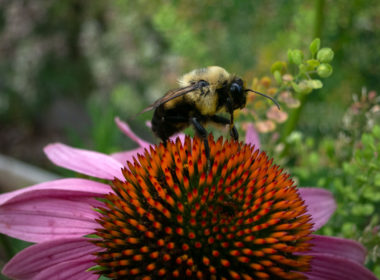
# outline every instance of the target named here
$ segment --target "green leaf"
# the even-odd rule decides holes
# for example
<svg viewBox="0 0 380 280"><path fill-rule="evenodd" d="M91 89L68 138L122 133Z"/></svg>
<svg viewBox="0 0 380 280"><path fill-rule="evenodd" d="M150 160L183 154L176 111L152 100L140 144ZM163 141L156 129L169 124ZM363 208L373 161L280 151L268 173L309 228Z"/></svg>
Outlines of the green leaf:
<svg viewBox="0 0 380 280"><path fill-rule="evenodd" d="M275 79L277 83L281 84L282 82L282 77L280 71L276 70L273 74Z"/></svg>
<svg viewBox="0 0 380 280"><path fill-rule="evenodd" d="M364 206L361 204L356 204L352 206L351 211L353 215L358 216L363 216L365 212Z"/></svg>
<svg viewBox="0 0 380 280"><path fill-rule="evenodd" d="M296 83L292 81L291 84L295 92L299 93L301 90L297 83Z"/></svg>
<svg viewBox="0 0 380 280"><path fill-rule="evenodd" d="M88 234L84 236L87 238L93 238L98 239L101 237L99 235L95 234Z"/></svg>
<svg viewBox="0 0 380 280"><path fill-rule="evenodd" d="M315 38L311 43L309 47L310 51L312 55L313 58L318 51L320 47L320 40L319 38Z"/></svg>
<svg viewBox="0 0 380 280"><path fill-rule="evenodd" d="M312 70L319 66L320 64L319 60L313 59L309 60L307 60L307 63L310 68L312 68L309 70Z"/></svg>
<svg viewBox="0 0 380 280"><path fill-rule="evenodd" d="M370 200L368 201L379 202L380 200L380 192L374 188L370 185L367 185L362 194L363 196L363 198Z"/></svg>
<svg viewBox="0 0 380 280"><path fill-rule="evenodd" d="M362 174L356 174L358 175L354 178L359 182L362 183L366 183L368 180L367 176L366 176Z"/></svg>
<svg viewBox="0 0 380 280"><path fill-rule="evenodd" d="M374 205L373 205L369 203L365 203L362 207L363 214L367 216L369 216L373 214L375 209L374 210Z"/></svg>
<svg viewBox="0 0 380 280"><path fill-rule="evenodd" d="M93 210L101 214L105 214L105 212L101 209L97 208L93 208Z"/></svg>
<svg viewBox="0 0 380 280"><path fill-rule="evenodd" d="M375 186L376 186L380 187L380 173L376 173L378 174L375 174L374 178L374 182Z"/></svg>
<svg viewBox="0 0 380 280"><path fill-rule="evenodd" d="M93 266L87 269L86 271L102 271L108 269L104 267L99 265L94 265L96 266Z"/></svg>
<svg viewBox="0 0 380 280"><path fill-rule="evenodd" d="M375 150L375 144L374 137L372 135L368 134L363 134L361 138L362 143L363 145L363 149L369 152L371 152Z"/></svg>
<svg viewBox="0 0 380 280"><path fill-rule="evenodd" d="M349 236L352 235L355 230L356 227L354 223L350 222L345 222L342 227L342 232L345 236Z"/></svg>
<svg viewBox="0 0 380 280"><path fill-rule="evenodd" d="M343 163L343 168L344 172L351 175L355 174L355 169L350 163L346 162Z"/></svg>
<svg viewBox="0 0 380 280"><path fill-rule="evenodd" d="M372 130L372 134L377 138L380 139L380 126L376 125L377 126L374 126Z"/></svg>

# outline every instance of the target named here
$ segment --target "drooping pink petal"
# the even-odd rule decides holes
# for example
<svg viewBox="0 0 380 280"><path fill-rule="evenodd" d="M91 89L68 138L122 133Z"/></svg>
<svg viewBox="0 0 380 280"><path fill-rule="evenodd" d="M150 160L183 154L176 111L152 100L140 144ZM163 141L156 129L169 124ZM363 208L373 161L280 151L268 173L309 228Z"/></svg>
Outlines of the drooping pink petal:
<svg viewBox="0 0 380 280"><path fill-rule="evenodd" d="M147 127L151 129L152 127L151 121L146 121L145 124Z"/></svg>
<svg viewBox="0 0 380 280"><path fill-rule="evenodd" d="M122 165L118 161L107 155L100 153L88 150L73 148L64 144L58 143L48 145L44 148L44 152L51 161L58 166L66 168L86 175L104 179L112 180L116 177L122 180L123 176L121 171Z"/></svg>
<svg viewBox="0 0 380 280"><path fill-rule="evenodd" d="M179 138L182 144L183 143L184 143L186 135L183 133L180 133L176 134L170 137L169 139L173 141L174 142L176 142L176 139Z"/></svg>
<svg viewBox="0 0 380 280"><path fill-rule="evenodd" d="M93 262L88 262L96 258L91 254L100 250L94 245L84 238L63 238L56 240L33 245L20 252L7 263L3 269L2 273L7 276L16 279L23 279L27 280L32 279L87 279L82 277L70 278L62 278L56 277L50 278L38 278L37 275L46 269L51 269L64 263L70 261L81 261L88 264L90 266L84 267L85 270L96 264ZM73 266L72 269L76 269Z"/></svg>
<svg viewBox="0 0 380 280"><path fill-rule="evenodd" d="M95 221L99 214L93 208L102 205L93 197L102 197L106 191L105 185L100 183L93 182L83 179L65 179L41 184L22 190L0 196L2 203L0 206L0 232L16 238L31 242L40 242L68 237L77 237L92 233L97 225ZM51 184L52 188L48 188L49 184ZM108 187L108 193L112 190ZM93 191L85 191L86 188Z"/></svg>
<svg viewBox="0 0 380 280"><path fill-rule="evenodd" d="M257 132L252 123L248 123L250 124L247 124L246 134L245 141L246 144L254 145L256 149L259 149L261 146L259 136Z"/></svg>
<svg viewBox="0 0 380 280"><path fill-rule="evenodd" d="M124 165L125 165L127 161L133 162L132 161L133 157L136 157L137 154L141 154L142 156L145 152L145 149L148 149L148 146L144 147L140 147L133 150L115 153L110 155L117 160ZM186 134L180 133L170 137L170 140L175 142L177 137L179 138L182 143L184 143L185 135ZM154 144L149 144L152 145Z"/></svg>
<svg viewBox="0 0 380 280"><path fill-rule="evenodd" d="M109 185L85 179L75 178L68 178L66 179L60 179L52 181L42 183L38 184L25 188L3 194L0 195L0 206L6 203L12 202L16 202L20 200L28 200L40 196L40 191L52 191L57 196L62 190L65 196L69 195L71 190L71 193L77 195L84 194L86 197L91 195L95 197L109 193L111 189Z"/></svg>
<svg viewBox="0 0 380 280"><path fill-rule="evenodd" d="M49 268L44 270L33 278L36 280L43 279L51 279L64 280L68 279L75 280L95 280L99 278L99 275L87 270L91 267L95 265L94 261L95 257L90 255L75 260L64 262L53 266Z"/></svg>
<svg viewBox="0 0 380 280"><path fill-rule="evenodd" d="M377 280L376 276L362 265L355 261L335 256L312 253L311 254L313 257L311 261L311 271L305 273L309 280Z"/></svg>
<svg viewBox="0 0 380 280"><path fill-rule="evenodd" d="M311 248L311 252L317 254L323 254L335 256L339 256L363 264L365 260L366 253L366 249L359 243L355 241L336 237L313 235L311 242L314 246Z"/></svg>
<svg viewBox="0 0 380 280"><path fill-rule="evenodd" d="M329 219L335 210L336 208L336 203L330 191L319 188L306 187L308 188L299 188L299 191L302 198L307 206L308 213L312 215L313 231L317 230L323 226Z"/></svg>
<svg viewBox="0 0 380 280"><path fill-rule="evenodd" d="M120 162L121 164L126 165L127 160L128 161L133 162L133 157L136 157L137 154L144 154L144 150L146 149L141 147L133 150L111 154L112 157Z"/></svg>
<svg viewBox="0 0 380 280"><path fill-rule="evenodd" d="M150 146L148 145L152 145L148 142L147 142L136 135L131 129L128 124L120 120L121 119L117 117L116 116L115 121L120 130L131 139L136 142L139 146L144 148Z"/></svg>

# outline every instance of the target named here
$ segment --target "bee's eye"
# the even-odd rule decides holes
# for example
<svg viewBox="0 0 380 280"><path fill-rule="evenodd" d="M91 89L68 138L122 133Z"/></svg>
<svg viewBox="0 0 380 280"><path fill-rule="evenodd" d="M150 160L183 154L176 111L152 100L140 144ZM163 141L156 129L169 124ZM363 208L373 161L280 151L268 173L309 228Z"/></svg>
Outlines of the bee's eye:
<svg viewBox="0 0 380 280"><path fill-rule="evenodd" d="M207 81L201 80L198 82L198 86L201 88L208 86L209 84Z"/></svg>
<svg viewBox="0 0 380 280"><path fill-rule="evenodd" d="M230 87L230 90L232 94L236 94L241 92L242 90L242 86L237 83L232 83Z"/></svg>

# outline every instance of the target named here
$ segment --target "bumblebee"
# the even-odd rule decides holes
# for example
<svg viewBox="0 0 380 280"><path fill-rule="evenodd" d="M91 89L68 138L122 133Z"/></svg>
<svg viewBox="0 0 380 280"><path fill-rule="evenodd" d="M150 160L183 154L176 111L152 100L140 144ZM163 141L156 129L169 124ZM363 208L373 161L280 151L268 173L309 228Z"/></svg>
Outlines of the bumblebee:
<svg viewBox="0 0 380 280"><path fill-rule="evenodd" d="M250 89L246 89L242 79L234 75L229 74L225 69L217 66L211 66L206 68L196 69L182 76L179 80L179 88L169 91L165 95L143 110L142 113L154 109L154 114L152 120L152 131L165 143L173 135L181 131L190 125L194 127L197 135L202 138L204 142L206 155L209 156L209 148L207 140L207 131L203 126L210 122L223 125L229 125L231 137L235 140L239 140L238 132L234 124L233 114L235 110L243 108L246 106L248 92L253 92L271 99L279 108L278 104L275 100L268 96ZM226 112L230 115L230 119L216 114Z"/></svg>

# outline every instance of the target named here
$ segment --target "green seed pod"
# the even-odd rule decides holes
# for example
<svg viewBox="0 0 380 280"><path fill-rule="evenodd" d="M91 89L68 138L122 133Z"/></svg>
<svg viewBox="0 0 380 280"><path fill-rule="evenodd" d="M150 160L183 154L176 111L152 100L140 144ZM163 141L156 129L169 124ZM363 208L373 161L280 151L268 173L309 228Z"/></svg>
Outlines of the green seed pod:
<svg viewBox="0 0 380 280"><path fill-rule="evenodd" d="M297 84L293 82L292 81L292 86L293 88L297 93L306 94L310 93L313 89L308 83L306 80L302 80L301 82Z"/></svg>

